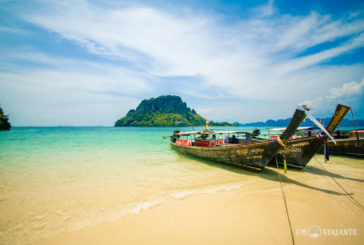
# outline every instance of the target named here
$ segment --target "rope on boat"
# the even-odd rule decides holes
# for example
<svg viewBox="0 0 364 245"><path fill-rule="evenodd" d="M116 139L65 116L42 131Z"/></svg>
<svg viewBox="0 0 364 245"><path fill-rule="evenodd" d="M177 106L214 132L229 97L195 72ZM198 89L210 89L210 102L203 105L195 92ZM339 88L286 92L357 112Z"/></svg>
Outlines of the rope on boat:
<svg viewBox="0 0 364 245"><path fill-rule="evenodd" d="M274 137L273 142L276 144L284 150L286 149L286 146L279 136L275 138ZM284 168L285 174L287 171L287 166L285 153L283 151L283 156Z"/></svg>
<svg viewBox="0 0 364 245"><path fill-rule="evenodd" d="M320 132L319 134L315 134L315 137L321 141L322 143L326 144L327 143L327 139L326 141L325 139L321 134Z"/></svg>
<svg viewBox="0 0 364 245"><path fill-rule="evenodd" d="M329 151L327 139L326 141L325 139L321 134L320 132L319 134L315 134L315 137L319 140L324 144L324 156L325 164L328 160L329 162Z"/></svg>
<svg viewBox="0 0 364 245"><path fill-rule="evenodd" d="M324 156L325 164L328 160L329 162L329 148L328 143L325 143L324 146L325 146L324 151Z"/></svg>
<svg viewBox="0 0 364 245"><path fill-rule="evenodd" d="M359 148L360 144L359 135L358 134L357 127L353 112L352 108L350 108L354 124L356 135L357 141L357 145Z"/></svg>
<svg viewBox="0 0 364 245"><path fill-rule="evenodd" d="M347 200L349 200L355 205L362 209L364 212L364 206L361 205L359 201L358 201L347 191L346 190L334 177L330 176L329 176L344 192L346 195L344 196L348 197L348 196L351 198ZM315 158L316 160L324 171L328 172L319 159L315 156Z"/></svg>
<svg viewBox="0 0 364 245"><path fill-rule="evenodd" d="M289 225L291 236L292 244L294 245L295 243L293 231L288 209L287 202L285 194L283 187L283 184L280 173L278 171L277 173L280 181L280 185L283 198L285 206L285 209ZM276 163L277 169L279 169L278 164L277 155L276 157Z"/></svg>
<svg viewBox="0 0 364 245"><path fill-rule="evenodd" d="M274 137L273 142L283 149L287 148L286 147L286 146L283 142L279 136L275 138Z"/></svg>

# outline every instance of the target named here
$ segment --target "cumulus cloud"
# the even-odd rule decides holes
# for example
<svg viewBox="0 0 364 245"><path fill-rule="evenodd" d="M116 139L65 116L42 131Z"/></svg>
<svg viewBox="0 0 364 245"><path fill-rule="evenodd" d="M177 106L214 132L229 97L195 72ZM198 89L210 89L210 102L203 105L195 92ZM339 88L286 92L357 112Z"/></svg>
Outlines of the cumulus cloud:
<svg viewBox="0 0 364 245"><path fill-rule="evenodd" d="M332 88L328 96L325 97L328 99L337 99L344 96L350 96L358 94L362 94L364 85L364 78L363 78L360 83L353 81L346 83L343 84L341 88Z"/></svg>
<svg viewBox="0 0 364 245"><path fill-rule="evenodd" d="M350 103L357 102L354 100L359 99L363 94L364 82L364 78L359 82L353 81L345 83L340 87L335 88L331 88L326 95L320 96L315 98L311 100L305 101L305 103L317 109L321 112L335 106L335 104L341 103L342 104L349 104L350 106L354 106Z"/></svg>

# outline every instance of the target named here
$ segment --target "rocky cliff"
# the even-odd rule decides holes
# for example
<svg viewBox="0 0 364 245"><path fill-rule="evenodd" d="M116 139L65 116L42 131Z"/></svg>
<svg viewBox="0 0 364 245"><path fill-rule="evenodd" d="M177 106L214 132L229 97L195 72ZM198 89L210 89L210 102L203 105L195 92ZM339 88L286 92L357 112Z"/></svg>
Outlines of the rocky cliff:
<svg viewBox="0 0 364 245"><path fill-rule="evenodd" d="M175 126L177 122L186 122L190 125L198 126L202 126L206 124L206 119L196 113L195 109L190 109L187 105L179 96L166 95L164 96L160 96L156 98L146 99L141 102L135 110L134 109L129 111L126 116L116 121L115 125L116 127L125 126ZM223 124L211 122L210 125L221 125ZM223 123L225 127L226 126L231 126L231 124Z"/></svg>

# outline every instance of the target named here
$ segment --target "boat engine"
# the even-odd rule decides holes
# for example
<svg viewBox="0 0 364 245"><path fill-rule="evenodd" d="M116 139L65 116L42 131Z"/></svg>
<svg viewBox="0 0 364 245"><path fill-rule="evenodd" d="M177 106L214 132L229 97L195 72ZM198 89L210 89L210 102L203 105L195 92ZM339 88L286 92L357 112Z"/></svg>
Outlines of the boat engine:
<svg viewBox="0 0 364 245"><path fill-rule="evenodd" d="M252 137L256 137L256 136L260 135L260 130L259 129L255 129L252 133Z"/></svg>
<svg viewBox="0 0 364 245"><path fill-rule="evenodd" d="M174 144L180 136L176 134L180 132L179 130L175 130L173 133L173 137L172 135L171 140Z"/></svg>

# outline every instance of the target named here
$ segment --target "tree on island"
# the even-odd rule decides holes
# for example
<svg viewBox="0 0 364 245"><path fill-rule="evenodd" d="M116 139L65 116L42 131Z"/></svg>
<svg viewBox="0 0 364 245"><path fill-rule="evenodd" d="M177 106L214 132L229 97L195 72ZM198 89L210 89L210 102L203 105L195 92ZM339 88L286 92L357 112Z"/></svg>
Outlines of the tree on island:
<svg viewBox="0 0 364 245"><path fill-rule="evenodd" d="M155 98L146 99L141 102L136 109L129 110L126 116L120 119L115 122L115 127L130 126L175 126L177 122L185 122L190 125L196 126L200 126L205 125L206 119L198 114L196 112L193 108L192 111L187 105L179 96L166 95ZM208 125L217 126L233 126L228 123L218 123L212 122Z"/></svg>
<svg viewBox="0 0 364 245"><path fill-rule="evenodd" d="M10 130L11 126L10 122L9 121L9 117L8 115L4 115L3 109L0 106L0 130Z"/></svg>

